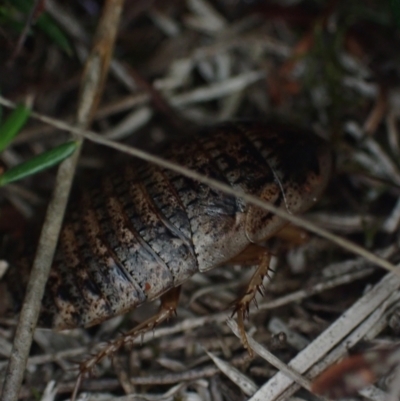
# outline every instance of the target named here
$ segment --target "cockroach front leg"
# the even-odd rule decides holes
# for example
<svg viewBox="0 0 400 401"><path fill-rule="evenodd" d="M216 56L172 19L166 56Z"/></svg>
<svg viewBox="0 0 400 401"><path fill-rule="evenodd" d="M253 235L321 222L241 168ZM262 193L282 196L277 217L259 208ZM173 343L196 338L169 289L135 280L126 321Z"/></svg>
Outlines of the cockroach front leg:
<svg viewBox="0 0 400 401"><path fill-rule="evenodd" d="M237 315L237 321L239 329L241 341L243 345L248 351L250 356L253 357L253 352L248 342L244 325L244 319L248 316L250 304L253 300L255 303L255 297L257 292L263 295L263 279L268 274L271 257L271 254L267 251L263 251L260 262L250 281L247 286L244 295L236 301L235 307L232 316L236 313Z"/></svg>
<svg viewBox="0 0 400 401"><path fill-rule="evenodd" d="M103 358L112 356L118 349L127 344L132 344L135 338L153 329L165 320L167 320L175 314L179 299L181 286L171 289L160 297L161 301L161 305L158 313L147 320L141 323L134 328L108 344L97 353L87 360L81 363L79 368L80 372L77 380L72 399L76 399L76 395L83 377L93 371L93 369Z"/></svg>

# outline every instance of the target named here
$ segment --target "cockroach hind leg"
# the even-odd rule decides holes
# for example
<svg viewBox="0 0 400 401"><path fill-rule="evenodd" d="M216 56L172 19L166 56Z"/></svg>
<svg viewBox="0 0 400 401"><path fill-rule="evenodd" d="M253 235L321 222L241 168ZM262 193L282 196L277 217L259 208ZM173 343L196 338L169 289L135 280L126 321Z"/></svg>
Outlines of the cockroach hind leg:
<svg viewBox="0 0 400 401"><path fill-rule="evenodd" d="M99 351L86 360L80 363L79 370L80 370L71 399L73 401L76 399L77 393L84 377L91 374L94 368L100 361L106 357L111 357L123 346L129 344L133 344L134 339L141 335L143 339L144 334L151 330L163 322L176 314L176 308L179 300L180 290L180 285L179 287L173 288L161 296L161 305L158 313L147 320L141 323L131 330L125 333L120 337L108 343Z"/></svg>
<svg viewBox="0 0 400 401"><path fill-rule="evenodd" d="M247 286L243 296L236 301L232 316L237 313L237 320L241 341L245 349L247 349L251 357L253 356L253 352L248 342L248 341L244 325L244 319L248 317L250 304L253 301L257 307L257 303L255 297L257 292L260 292L263 296L263 280L265 276L268 276L271 255L267 250L262 254L260 262L250 281Z"/></svg>

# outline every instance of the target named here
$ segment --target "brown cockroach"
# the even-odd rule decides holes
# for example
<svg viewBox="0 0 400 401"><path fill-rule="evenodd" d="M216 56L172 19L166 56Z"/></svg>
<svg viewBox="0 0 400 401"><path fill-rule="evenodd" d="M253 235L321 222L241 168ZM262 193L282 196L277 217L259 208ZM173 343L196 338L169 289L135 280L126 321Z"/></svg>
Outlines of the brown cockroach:
<svg viewBox="0 0 400 401"><path fill-rule="evenodd" d="M204 272L230 260L251 244L262 242L278 232L285 224L284 220L274 215L177 173L148 163L134 164L130 163L118 172L102 178L94 189L83 192L80 200L69 207L61 233L56 254L46 289L40 319L40 326L60 330L94 325L162 296L162 307L160 313L142 324L122 340L117 340L100 355L92 359L82 368L88 370L102 357L110 354L125 342L170 316L176 306L176 289L195 273ZM162 155L167 159L227 184L233 188L259 197L292 214L304 212L316 202L327 183L331 168L331 154L325 141L312 134L285 125L273 123L238 123L223 124L209 129L187 141L171 144ZM268 271L269 259L266 254L248 286L245 294L236 304L243 342L247 346L243 325L243 317Z"/></svg>

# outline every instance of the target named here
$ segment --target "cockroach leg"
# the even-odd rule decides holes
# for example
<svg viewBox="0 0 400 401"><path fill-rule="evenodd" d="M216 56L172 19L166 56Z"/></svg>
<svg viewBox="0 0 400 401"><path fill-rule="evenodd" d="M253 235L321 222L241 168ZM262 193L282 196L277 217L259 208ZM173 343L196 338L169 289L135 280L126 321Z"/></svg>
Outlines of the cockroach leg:
<svg viewBox="0 0 400 401"><path fill-rule="evenodd" d="M248 342L244 325L244 319L248 316L250 303L255 300L255 296L257 291L263 295L263 279L268 274L271 257L271 255L268 251L264 251L261 256L261 259L256 270L247 286L244 294L241 298L237 300L232 316L236 313L237 315L237 320L241 341L245 349L247 349L250 356L253 357L253 351Z"/></svg>
<svg viewBox="0 0 400 401"><path fill-rule="evenodd" d="M134 339L141 335L143 336L146 332L152 330L161 323L166 320L167 320L175 314L180 294L181 286L173 288L161 296L161 305L157 314L141 323L134 328L108 344L98 352L85 361L80 364L79 368L80 372L75 386L73 400L74 400L78 389L84 376L91 373L97 363L98 364L104 357L111 357L120 348L125 345L133 343Z"/></svg>

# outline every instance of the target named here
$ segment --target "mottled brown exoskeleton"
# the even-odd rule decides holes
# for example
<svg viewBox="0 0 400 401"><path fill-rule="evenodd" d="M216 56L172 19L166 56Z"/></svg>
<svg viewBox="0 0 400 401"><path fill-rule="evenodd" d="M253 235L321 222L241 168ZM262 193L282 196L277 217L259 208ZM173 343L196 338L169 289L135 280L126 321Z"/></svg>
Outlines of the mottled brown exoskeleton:
<svg viewBox="0 0 400 401"><path fill-rule="evenodd" d="M281 218L245 203L239 198L227 195L175 172L145 163L131 163L116 173L102 178L94 189L83 193L79 202L70 206L61 233L58 247L44 297L40 325L60 330L81 326L88 327L126 312L179 286L195 273L204 272L233 258L253 243L261 243L279 231L286 223ZM171 144L162 155L167 159L267 201L292 214L304 212L316 202L326 185L331 169L331 155L325 142L313 134L279 124L231 123L211 128L186 141ZM264 258L248 287L245 295L239 300L235 309L238 314L246 347L242 318L268 270L269 258ZM164 297L161 313L130 333L136 335L170 316L176 305L175 299L168 305L168 297ZM104 353L86 365L87 370L100 358L111 353L125 341L117 341Z"/></svg>

